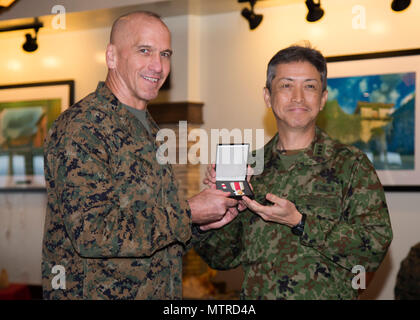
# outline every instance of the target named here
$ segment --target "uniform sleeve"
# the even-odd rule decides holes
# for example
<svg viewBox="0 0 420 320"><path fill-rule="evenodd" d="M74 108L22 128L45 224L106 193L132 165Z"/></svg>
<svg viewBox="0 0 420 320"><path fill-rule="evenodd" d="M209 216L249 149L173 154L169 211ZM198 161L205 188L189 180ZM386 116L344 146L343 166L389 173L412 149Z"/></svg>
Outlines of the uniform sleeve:
<svg viewBox="0 0 420 320"><path fill-rule="evenodd" d="M234 268L240 265L241 261L241 256L243 248L242 235L242 223L239 216L231 222L220 229L203 232L199 231L197 226L194 227L193 245L195 250L212 269L225 270ZM240 212L239 215L244 214Z"/></svg>
<svg viewBox="0 0 420 320"><path fill-rule="evenodd" d="M303 245L312 247L328 258L350 271L357 265L361 265L369 272L374 271L378 268L384 257L392 239L392 232L389 215L382 186L370 161L363 155L361 159L354 164L350 180L343 199L341 216L337 219L333 219L308 212L304 230L300 240Z"/></svg>
<svg viewBox="0 0 420 320"><path fill-rule="evenodd" d="M109 257L144 257L153 255L156 251L175 242L185 243L191 238L191 215L186 201L181 202L171 199L166 206L159 205L155 198L159 195L150 194L150 183L143 180L151 172L145 171L140 175L128 174L122 178L117 176L122 172L114 172L111 167L111 155L106 152L111 148L104 143L105 139L95 130L90 128L81 131L63 141L58 152L47 154L46 159L53 170L55 179L51 182L55 190L67 233L75 249L81 256L94 258Z"/></svg>

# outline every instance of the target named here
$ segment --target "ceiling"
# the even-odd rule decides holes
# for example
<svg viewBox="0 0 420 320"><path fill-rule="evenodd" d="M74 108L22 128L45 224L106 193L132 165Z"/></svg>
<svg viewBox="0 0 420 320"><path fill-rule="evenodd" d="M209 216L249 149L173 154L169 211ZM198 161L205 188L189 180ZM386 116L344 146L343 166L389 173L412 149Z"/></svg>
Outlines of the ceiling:
<svg viewBox="0 0 420 320"><path fill-rule="evenodd" d="M117 1L111 0L62 0L60 2L66 10L65 21L66 19L66 31L72 31L93 28L100 28L110 26L110 22L114 20L121 15L136 10L147 10L155 12L164 17L192 14L190 15L208 15L236 11L240 12L242 8L250 5L247 3L238 3L237 0L121 0ZM18 2L5 12L0 13L0 28L8 26L23 24L32 23L37 15L44 24L43 33L51 33L59 31L52 28L52 21L55 15L51 13L51 8L58 2L51 0L18 0ZM259 8L264 8L299 3L303 3L305 0L259 0L255 7L256 12Z"/></svg>

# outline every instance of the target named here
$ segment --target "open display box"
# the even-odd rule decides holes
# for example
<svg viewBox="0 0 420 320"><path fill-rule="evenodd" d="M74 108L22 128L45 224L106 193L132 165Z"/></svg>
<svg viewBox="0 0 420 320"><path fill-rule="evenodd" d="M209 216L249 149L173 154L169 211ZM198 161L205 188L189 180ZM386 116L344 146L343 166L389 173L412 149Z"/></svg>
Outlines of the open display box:
<svg viewBox="0 0 420 320"><path fill-rule="evenodd" d="M231 198L237 199L241 199L244 195L252 199L254 195L247 180L247 167L250 144L217 144L216 161L216 187L217 189L231 193Z"/></svg>

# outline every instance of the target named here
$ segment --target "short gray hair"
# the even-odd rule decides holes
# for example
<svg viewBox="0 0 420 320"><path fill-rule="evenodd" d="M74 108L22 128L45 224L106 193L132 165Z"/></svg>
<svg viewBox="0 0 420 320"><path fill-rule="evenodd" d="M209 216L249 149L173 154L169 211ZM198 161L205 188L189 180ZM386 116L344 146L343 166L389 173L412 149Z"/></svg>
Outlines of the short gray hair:
<svg viewBox="0 0 420 320"><path fill-rule="evenodd" d="M137 11L129 12L129 13L122 15L115 20L112 26L110 36L110 43L114 43L115 39L116 30L123 24L127 21L132 17L134 16L143 15L148 17L152 17L157 19L163 23L165 25L163 21L161 16L153 12L144 10L139 10Z"/></svg>

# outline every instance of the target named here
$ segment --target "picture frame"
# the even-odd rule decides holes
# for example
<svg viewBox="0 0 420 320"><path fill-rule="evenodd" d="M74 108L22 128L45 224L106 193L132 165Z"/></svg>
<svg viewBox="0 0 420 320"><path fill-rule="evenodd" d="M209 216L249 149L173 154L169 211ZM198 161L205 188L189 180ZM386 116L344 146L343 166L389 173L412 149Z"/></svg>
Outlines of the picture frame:
<svg viewBox="0 0 420 320"><path fill-rule="evenodd" d="M27 191L45 191L45 182L43 168L43 142L49 129L56 118L66 109L74 103L74 91L75 85L74 80L61 80L59 81L38 82L17 84L0 85L0 192Z"/></svg>
<svg viewBox="0 0 420 320"><path fill-rule="evenodd" d="M355 145L367 154L374 166L385 191L394 192L420 192L420 129L420 101L419 97L420 89L420 49L413 49L327 57L329 99L318 117L317 124L331 136L338 139L351 140L342 142ZM341 120L342 128L333 128L326 123L335 102L338 111L344 115ZM354 111L345 114L341 111ZM357 105L353 104L357 99Z"/></svg>

